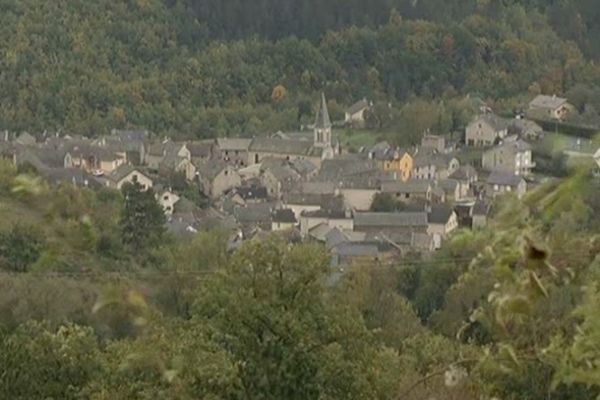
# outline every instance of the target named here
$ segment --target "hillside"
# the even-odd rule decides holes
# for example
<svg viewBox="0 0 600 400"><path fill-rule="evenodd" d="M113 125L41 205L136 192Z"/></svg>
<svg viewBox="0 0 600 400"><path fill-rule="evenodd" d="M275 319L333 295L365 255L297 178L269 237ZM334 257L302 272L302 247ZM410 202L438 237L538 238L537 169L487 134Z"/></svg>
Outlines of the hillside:
<svg viewBox="0 0 600 400"><path fill-rule="evenodd" d="M588 60L586 45L577 48L566 33L553 30L552 19L530 7L518 5L501 6L493 2L473 8L467 5L447 15L461 15L449 23L427 12L441 9L436 2L417 2L413 12L403 1L392 14L393 1L377 9L381 16L362 12L358 2L342 7L335 1L297 3L309 8L320 33L295 31L282 15L282 25L293 30L279 33L270 18L273 14L259 11L271 7L273 2L260 2L252 8L261 18L241 6L217 7L215 2L108 1L86 2L23 0L3 0L0 4L3 25L0 29L2 64L0 87L4 99L0 108L1 129L64 132L94 136L117 127L144 127L161 134L169 133L184 137L211 137L225 135L254 135L295 128L302 122L310 122L319 91L327 92L333 117L341 118L343 107L363 97L400 106L416 97L434 107L469 94L480 96L508 110L533 93L565 93L577 84L598 85L600 69ZM463 123L460 109L444 109L444 119L451 121L439 127L440 132L456 129ZM584 24L577 33L588 42L594 26ZM210 25L222 27L240 40L213 41L231 37L216 32ZM284 85L283 96L272 96L275 86ZM243 16L256 25L249 26L237 21ZM240 33L228 29L229 24L241 27ZM406 119L395 122L393 128L407 123ZM277 2L282 9L292 3ZM300 21L293 12L288 18ZM348 27L355 22L364 28ZM410 19L422 16L430 21ZM369 20L360 23L359 15ZM302 8L289 8L300 13ZM239 18L229 15L237 11Z"/></svg>
<svg viewBox="0 0 600 400"><path fill-rule="evenodd" d="M520 202L509 196L498 203L488 229L459 231L430 259L409 259L390 266L364 265L348 273L336 286L329 286L330 260L322 246L308 243L289 245L276 236L249 241L234 253L226 251L226 237L218 232L201 233L190 240L164 237L141 248L125 239L127 200L117 192L48 186L31 175L22 175L3 162L0 175L1 216L14 215L15 220L2 219L0 239L0 357L0 397L9 399L150 398L193 399L197 398L334 399L421 399L429 395L450 399L539 399L551 393L553 399L588 400L600 395L597 363L598 246L600 206L598 181L583 171L561 182L547 182Z"/></svg>

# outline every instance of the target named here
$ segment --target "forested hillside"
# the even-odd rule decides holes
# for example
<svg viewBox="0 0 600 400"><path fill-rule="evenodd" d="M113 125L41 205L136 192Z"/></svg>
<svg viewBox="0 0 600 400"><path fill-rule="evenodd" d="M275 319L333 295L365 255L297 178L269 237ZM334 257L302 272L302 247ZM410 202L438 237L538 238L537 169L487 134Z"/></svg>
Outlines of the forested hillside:
<svg viewBox="0 0 600 400"><path fill-rule="evenodd" d="M1 0L0 69L1 129L38 131L53 130L93 136L117 127L144 127L161 134L171 133L184 137L211 137L219 135L257 135L284 129L294 129L311 119L319 92L326 92L333 116L339 118L344 107L365 96L383 104L392 103L397 110L409 103L434 108L460 101L466 95L479 96L509 111L537 92L563 94L580 82L592 88L600 79L600 68L591 61L596 57L597 8L589 1L577 0L525 6L511 2L437 1L378 1L374 3L329 1L270 1L248 2L206 1L73 1ZM444 107L439 130L445 132L461 128L464 106ZM273 89L280 84L286 89L274 96ZM410 124L403 118L395 126Z"/></svg>

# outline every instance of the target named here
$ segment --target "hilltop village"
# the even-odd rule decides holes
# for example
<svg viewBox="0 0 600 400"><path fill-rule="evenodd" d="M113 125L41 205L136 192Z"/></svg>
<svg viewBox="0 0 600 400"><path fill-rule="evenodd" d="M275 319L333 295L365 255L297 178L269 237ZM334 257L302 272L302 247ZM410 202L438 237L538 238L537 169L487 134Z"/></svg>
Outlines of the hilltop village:
<svg viewBox="0 0 600 400"><path fill-rule="evenodd" d="M321 97L313 126L298 132L280 132L264 137L177 142L142 131L113 130L109 135L94 139L57 135L3 134L1 143L2 155L24 169L31 168L53 184L71 184L95 189L110 188L119 190L127 183L138 183L143 190L152 190L167 216L168 231L181 237L219 226L230 233L230 248L235 249L244 241L275 231L294 241L312 240L324 243L330 251L333 265L342 265L357 261L392 261L410 254L426 255L440 248L448 236L459 227L477 229L485 226L496 197L509 193L520 198L538 182L532 174L535 165L530 144L543 138L544 129L524 116L512 119L501 118L485 107L468 125L461 139L424 132L420 144L411 148L397 148L386 142L380 142L352 153L343 148L334 134L325 96ZM529 113L559 120L566 116L571 108L567 101L553 96L538 96L529 105ZM371 104L362 99L345 112L345 125L362 125Z"/></svg>

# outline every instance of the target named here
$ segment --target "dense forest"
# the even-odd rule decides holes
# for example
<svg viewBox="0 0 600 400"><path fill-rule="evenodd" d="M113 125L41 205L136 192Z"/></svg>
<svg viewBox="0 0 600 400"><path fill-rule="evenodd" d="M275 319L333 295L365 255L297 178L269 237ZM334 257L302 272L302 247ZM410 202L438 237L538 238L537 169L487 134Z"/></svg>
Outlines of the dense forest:
<svg viewBox="0 0 600 400"><path fill-rule="evenodd" d="M35 176L1 162L0 173L0 398L18 400L55 399L415 399L589 400L600 396L598 286L600 238L600 188L598 180L584 170L561 182L549 181L520 201L507 196L497 207L488 229L458 232L432 259L407 259L399 263L357 266L332 286L329 255L319 244L289 244L275 236L250 241L234 253L227 251L227 232L211 231L181 241L161 229L164 219L152 194L127 185L122 194L104 189L96 192L67 185L51 188Z"/></svg>
<svg viewBox="0 0 600 400"><path fill-rule="evenodd" d="M398 141L415 130L430 128L444 133L461 129L471 112L466 97L485 100L499 110L511 111L539 92L563 94L581 85L593 89L600 85L600 69L595 61L598 57L598 11L593 1L578 0L547 2L404 0L379 0L369 3L350 1L169 1L151 0L105 1L77 1L1 0L0 54L1 128L10 130L53 131L92 136L108 132L111 128L144 127L162 135L168 133L182 137L247 136L271 133L281 129L296 129L303 123L310 123L320 91L326 92L334 119L341 119L344 107L365 96L377 102L377 126L395 132ZM435 111L440 118L425 122L414 119L421 111ZM383 105L393 104L393 114Z"/></svg>

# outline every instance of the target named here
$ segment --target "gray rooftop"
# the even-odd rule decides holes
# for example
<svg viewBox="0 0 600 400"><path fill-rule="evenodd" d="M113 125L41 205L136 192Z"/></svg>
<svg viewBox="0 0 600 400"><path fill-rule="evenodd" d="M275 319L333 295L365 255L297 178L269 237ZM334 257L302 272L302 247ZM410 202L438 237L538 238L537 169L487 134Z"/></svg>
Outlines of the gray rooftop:
<svg viewBox="0 0 600 400"><path fill-rule="evenodd" d="M277 154L302 155L311 155L313 143L311 141L303 140L284 139L276 138L256 138L252 140L248 150L255 152L263 152Z"/></svg>
<svg viewBox="0 0 600 400"><path fill-rule="evenodd" d="M241 138L217 138L217 144L220 150L225 151L247 151L253 139Z"/></svg>
<svg viewBox="0 0 600 400"><path fill-rule="evenodd" d="M538 95L529 104L530 108L554 110L562 106L567 103L567 99L555 96L542 95Z"/></svg>
<svg viewBox="0 0 600 400"><path fill-rule="evenodd" d="M346 112L350 114L354 114L360 111L369 107L369 103L366 99L362 99L350 106L346 111Z"/></svg>
<svg viewBox="0 0 600 400"><path fill-rule="evenodd" d="M395 181L387 181L382 183L382 192L387 193L425 193L429 191L431 187L431 183L426 180L412 180L407 182Z"/></svg>
<svg viewBox="0 0 600 400"><path fill-rule="evenodd" d="M426 212L407 212L387 213L365 212L363 213L356 213L354 216L354 223L356 227L385 227L390 228L399 227L422 226L428 226L428 217Z"/></svg>
<svg viewBox="0 0 600 400"><path fill-rule="evenodd" d="M512 174L501 171L495 170L489 176L487 180L487 184L516 187L525 179L521 176Z"/></svg>

